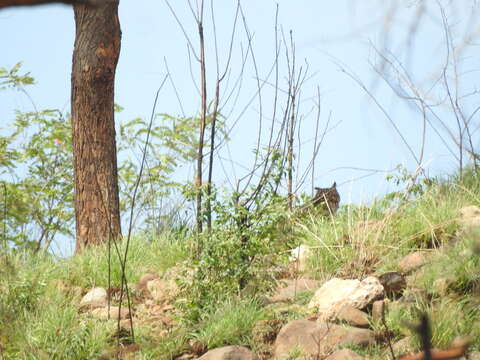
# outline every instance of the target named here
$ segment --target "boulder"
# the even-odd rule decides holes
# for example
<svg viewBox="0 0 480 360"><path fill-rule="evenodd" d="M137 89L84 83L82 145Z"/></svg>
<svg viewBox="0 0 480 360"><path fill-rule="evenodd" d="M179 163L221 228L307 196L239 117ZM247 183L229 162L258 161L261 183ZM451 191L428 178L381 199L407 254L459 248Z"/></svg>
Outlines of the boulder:
<svg viewBox="0 0 480 360"><path fill-rule="evenodd" d="M290 322L282 328L277 337L274 347L274 358L277 360L284 360L290 355L292 351L298 350L302 350L302 356L323 356L330 353L338 347L347 346L367 346L375 343L375 339L373 331L366 329L361 329L347 326L343 326L327 323L317 322L306 320L295 320Z"/></svg>
<svg viewBox="0 0 480 360"><path fill-rule="evenodd" d="M311 309L315 309L318 315L318 319L322 321L332 318L345 306L350 306L358 309L362 309L383 295L384 291L383 287L377 278L370 276L361 281L357 280L347 280L336 278L329 280L319 289L315 293L308 306Z"/></svg>
<svg viewBox="0 0 480 360"><path fill-rule="evenodd" d="M83 297L80 302L80 309L92 309L104 307L107 305L107 292L104 288L100 287L96 287L87 292Z"/></svg>
<svg viewBox="0 0 480 360"><path fill-rule="evenodd" d="M416 252L411 253L404 257L398 264L399 267L404 274L406 274L418 269L419 268L426 264L426 256L425 252L420 251L416 251Z"/></svg>
<svg viewBox="0 0 480 360"><path fill-rule="evenodd" d="M209 351L199 358L199 360L258 360L258 357L252 352L248 349L244 347L240 346L226 346Z"/></svg>
<svg viewBox="0 0 480 360"><path fill-rule="evenodd" d="M286 302L294 299L296 295L302 292L309 291L313 291L317 290L320 284L320 281L310 279L306 278L301 278L297 279L287 279L280 281L280 286L274 294L268 298L268 303Z"/></svg>
<svg viewBox="0 0 480 360"><path fill-rule="evenodd" d="M119 307L117 306L110 306L110 310L109 312L108 305L107 307L94 309L90 312L93 317L102 320L112 319L116 320L118 319L119 311ZM130 318L130 314L128 308L124 307L122 307L120 311L120 319L128 319Z"/></svg>
<svg viewBox="0 0 480 360"><path fill-rule="evenodd" d="M336 318L341 321L345 322L353 326L365 328L369 327L370 322L369 321L368 315L364 312L353 307L349 306L345 306L340 309L340 311L336 314Z"/></svg>
<svg viewBox="0 0 480 360"><path fill-rule="evenodd" d="M373 322L377 323L381 321L382 321L383 314L385 305L385 300L376 300L378 301L374 301L372 305L372 311L371 313Z"/></svg>

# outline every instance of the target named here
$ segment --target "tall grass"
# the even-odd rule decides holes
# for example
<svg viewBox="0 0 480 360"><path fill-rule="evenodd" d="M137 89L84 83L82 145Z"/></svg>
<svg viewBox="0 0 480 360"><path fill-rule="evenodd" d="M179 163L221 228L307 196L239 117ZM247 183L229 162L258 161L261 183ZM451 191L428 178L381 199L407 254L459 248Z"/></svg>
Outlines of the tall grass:
<svg viewBox="0 0 480 360"><path fill-rule="evenodd" d="M78 299L65 294L60 284L81 286L86 290L94 286L107 286L108 269L107 247L105 245L89 249L70 259L56 259L48 254L34 254L26 252L13 252L1 257L0 278L0 343L1 355L7 359L91 359L98 358L102 351L109 347L108 340L115 328L112 323L95 321L78 312ZM135 282L148 268L161 272L187 257L187 243L166 234L156 241L148 242L141 238L134 238L130 246L127 261L126 273L128 281ZM121 274L118 257L112 254L112 285L120 284Z"/></svg>

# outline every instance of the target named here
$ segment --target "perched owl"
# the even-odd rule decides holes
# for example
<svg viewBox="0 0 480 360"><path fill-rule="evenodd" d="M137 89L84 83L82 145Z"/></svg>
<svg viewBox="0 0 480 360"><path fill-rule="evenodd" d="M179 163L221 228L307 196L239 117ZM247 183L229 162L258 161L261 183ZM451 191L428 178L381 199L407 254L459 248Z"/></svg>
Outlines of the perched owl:
<svg viewBox="0 0 480 360"><path fill-rule="evenodd" d="M319 207L323 209L328 213L335 214L338 209L340 201L340 196L336 188L336 182L329 188L321 188L315 187L316 193L312 200L312 204L316 207Z"/></svg>

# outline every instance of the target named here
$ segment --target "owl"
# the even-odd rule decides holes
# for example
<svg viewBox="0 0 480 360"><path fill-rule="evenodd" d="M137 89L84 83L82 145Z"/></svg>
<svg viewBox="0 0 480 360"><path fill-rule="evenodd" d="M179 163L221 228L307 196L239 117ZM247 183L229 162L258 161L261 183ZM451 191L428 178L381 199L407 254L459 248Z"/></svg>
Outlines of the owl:
<svg viewBox="0 0 480 360"><path fill-rule="evenodd" d="M340 196L337 190L336 186L336 182L329 188L323 188L315 187L316 193L312 200L313 206L323 209L328 213L335 214L339 207L340 200Z"/></svg>

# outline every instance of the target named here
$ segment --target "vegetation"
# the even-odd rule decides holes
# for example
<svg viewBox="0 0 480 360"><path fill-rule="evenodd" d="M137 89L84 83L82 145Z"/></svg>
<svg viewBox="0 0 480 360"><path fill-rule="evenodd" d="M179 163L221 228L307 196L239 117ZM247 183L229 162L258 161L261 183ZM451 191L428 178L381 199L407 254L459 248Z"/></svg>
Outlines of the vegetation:
<svg viewBox="0 0 480 360"><path fill-rule="evenodd" d="M442 77L431 85L456 123L455 131L437 114L426 93L416 88L401 60L374 49L382 64L376 72L400 98L421 108L423 127L421 151L417 155L389 115L357 76L339 64L339 68L368 94L391 123L417 165L415 174L400 166L386 177L397 190L365 204L347 204L332 212L318 209L308 194L298 193L309 177L314 182L316 156L329 128L330 118L320 135L320 90L314 97L311 113L317 112L310 161L303 174L299 172L302 120L309 116L300 112L302 85L309 77L308 64L297 66L292 31L288 41L275 20L275 58L269 75L261 79L253 52L252 39L240 2L236 9L225 69L220 65L212 1L211 6L216 65L215 96L207 100L206 50L203 0L191 13L198 29L199 43L197 49L169 2L165 2L184 34L190 56L198 61L201 110L195 116L158 114L155 105L168 74L157 92L151 118L115 123L113 114L123 109L114 103L113 88L120 44L120 31L117 16L118 1L95 8L74 6L77 27L72 76L72 114L53 109L38 109L32 101L33 111L19 111L0 137L1 223L0 262L0 359L126 359L128 351L143 359L195 358L212 349L227 345L244 345L267 359L272 357L273 343L281 328L292 319L317 319L308 305L315 291L297 291L298 279L323 282L334 277L357 279L393 272L407 284L401 295L386 294L386 311L375 318L373 305L365 308L376 342L375 346L352 348L370 359L383 359L394 341L407 339L410 350L450 347L460 336L471 336L470 351L480 351L480 311L477 303L480 296L480 218L472 225L460 212L467 206L480 206L480 173L472 119L479 108L466 115L460 101L477 93L459 94L458 56L449 56L457 50L444 8L439 4L448 55ZM246 65L251 56L258 90L248 106L258 97L258 134L251 167L229 187L214 183L214 160L219 148L228 142L233 127L227 127L223 112L229 99L238 98ZM430 177L423 168L427 121L457 162L459 170L449 177ZM9 70L0 67L0 90L17 89L28 95L26 89L36 81L18 65ZM231 78L230 59L239 48L243 62L238 79L228 91L221 86L224 77ZM295 288L294 295L282 303L271 300L281 280L287 279ZM261 91L264 83L274 88L272 116L264 115ZM300 269L289 255L299 244L311 251L305 268ZM414 271L404 269L400 260L415 252L427 260ZM83 303L88 292L95 287L106 296L94 310ZM76 255L64 257L61 241L76 233ZM184 164L195 164L193 178L180 180L173 177ZM244 27L248 50L236 45L238 28ZM280 66L286 61L285 90L280 88ZM300 347L292 347L288 359L305 356ZM96 25L85 29L90 12ZM132 316L119 320L122 308ZM127 227L122 238L120 218ZM437 118L437 124L429 123L428 115ZM423 331L415 322L424 319Z"/></svg>
<svg viewBox="0 0 480 360"><path fill-rule="evenodd" d="M417 319L419 313L427 313L432 323L433 345L441 348L449 345L458 336L479 333L480 315L475 299L478 291L480 258L477 233L462 233L456 220L459 208L473 204L480 198L478 174L471 170L461 178L439 179L424 187L420 195L398 202L386 197L375 201L369 206L343 206L334 220L311 215L292 221L290 244L307 243L316 247L308 272L315 277L325 279L335 276L352 278L371 273L378 274L394 269L401 257L415 250L432 251L432 259L413 280L416 287L428 294L415 293L415 300L404 307L392 302L386 314L386 322L394 340L413 334L409 324ZM176 299L175 324L168 333L157 338L144 323L137 324L137 341L143 358L170 358L192 348L192 343L204 350L231 344L245 345L259 350L263 345L258 342L254 329L259 322L282 318L286 321L297 317L295 308L285 311L262 302L275 282L270 269L286 264L283 256L271 257L272 253L281 253L285 246L275 241L285 241L284 226L288 219L273 215L276 211L274 206L268 211L272 221L251 226L257 232L249 234L254 248L242 248L240 240L245 233L235 233L227 222L213 231L200 258L191 263L191 250L197 243L196 236L174 231L165 232L156 238L136 237L131 242L126 272L129 281L136 282L148 269L163 273L179 266L186 270L179 278L180 292ZM60 259L45 253L36 254L22 247L1 256L0 305L0 343L4 358L64 358L65 354L72 359L96 358L112 345L111 338L115 331L115 323L95 320L78 310L78 296L66 290L76 286L86 289L96 286L107 286L108 263L106 247L88 250L72 258ZM305 305L312 294L307 292L296 297L301 314L307 313ZM112 283L120 283L121 277L118 264L112 265ZM480 339L474 336L472 349L480 350ZM441 287L437 281L445 276L448 280L448 287ZM253 261L248 251L255 251L259 254ZM381 354L378 349L371 349L370 355ZM381 333L383 325L377 324L373 327ZM245 279L244 289L240 285L240 279ZM369 224L366 230L361 224ZM248 266L243 262L250 258Z"/></svg>

